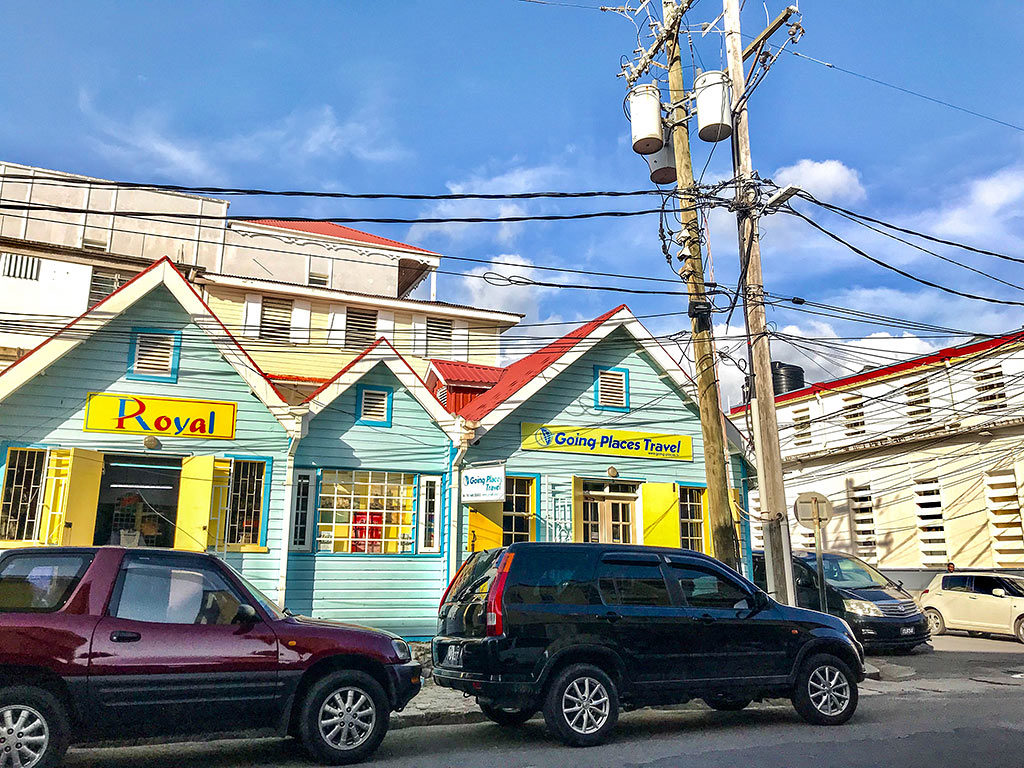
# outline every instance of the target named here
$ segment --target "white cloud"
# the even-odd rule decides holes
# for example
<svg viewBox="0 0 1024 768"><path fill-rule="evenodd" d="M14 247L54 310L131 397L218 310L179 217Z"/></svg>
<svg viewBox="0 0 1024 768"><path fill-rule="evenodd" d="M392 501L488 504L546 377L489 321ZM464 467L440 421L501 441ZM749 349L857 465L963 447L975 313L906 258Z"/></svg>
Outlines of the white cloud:
<svg viewBox="0 0 1024 768"><path fill-rule="evenodd" d="M773 179L779 186L795 185L809 192L816 197L826 202L841 203L850 203L863 201L867 196L858 171L849 167L837 160L816 161L809 159L802 159L795 164L779 168L773 175Z"/></svg>
<svg viewBox="0 0 1024 768"><path fill-rule="evenodd" d="M1014 165L984 176L977 177L952 187L953 195L951 202L937 209L925 212L916 218L926 231L949 237L982 239L987 243L1001 243L1018 250L1022 244L1022 231L1020 213L1021 205L1024 201L1024 166ZM957 190L965 190L957 195Z"/></svg>

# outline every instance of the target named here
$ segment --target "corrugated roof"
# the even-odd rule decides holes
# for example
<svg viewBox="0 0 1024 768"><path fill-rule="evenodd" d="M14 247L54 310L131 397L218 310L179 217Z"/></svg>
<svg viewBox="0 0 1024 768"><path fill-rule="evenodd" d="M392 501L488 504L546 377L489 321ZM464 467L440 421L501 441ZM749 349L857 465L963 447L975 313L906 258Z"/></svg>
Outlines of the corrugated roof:
<svg viewBox="0 0 1024 768"><path fill-rule="evenodd" d="M496 384L464 407L458 414L470 420L479 420L506 401L528 383L554 363L619 311L628 307L623 304L582 325L561 338L507 366Z"/></svg>
<svg viewBox="0 0 1024 768"><path fill-rule="evenodd" d="M323 221L294 221L275 219L243 219L242 222L303 232L316 235L328 236L341 239L403 249L433 256L441 256L438 253L390 239L364 232L331 222Z"/></svg>
<svg viewBox="0 0 1024 768"><path fill-rule="evenodd" d="M948 360L973 356L1013 342L1024 342L1024 332L1017 332L980 341L949 347L901 362L876 368L856 374L822 382L813 383L800 389L775 396L775 404L811 397L817 393L841 390L869 383L873 381L907 373L917 369L944 363ZM730 415L742 413L747 409L748 404L743 404L730 409Z"/></svg>
<svg viewBox="0 0 1024 768"><path fill-rule="evenodd" d="M499 381L505 369L501 367L458 361L439 359L431 359L430 362L444 381L448 384L493 385Z"/></svg>

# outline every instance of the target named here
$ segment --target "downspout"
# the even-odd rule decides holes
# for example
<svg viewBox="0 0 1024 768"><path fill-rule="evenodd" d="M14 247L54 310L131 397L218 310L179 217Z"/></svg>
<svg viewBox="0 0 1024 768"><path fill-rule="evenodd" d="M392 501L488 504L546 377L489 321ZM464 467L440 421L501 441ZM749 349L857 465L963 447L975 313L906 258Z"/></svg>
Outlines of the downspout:
<svg viewBox="0 0 1024 768"><path fill-rule="evenodd" d="M285 604L288 564L291 547L291 538L294 522L294 507L293 500L295 455L301 439L308 427L308 423L305 418L308 413L308 407L294 407L288 410L292 421L292 427L289 431L289 438L286 462L286 473L284 490L285 502L284 528L281 540L281 558L279 567L277 604L283 609Z"/></svg>
<svg viewBox="0 0 1024 768"><path fill-rule="evenodd" d="M452 456L450 474L451 481L450 492L450 508L448 570L449 582L462 562L462 521L461 496L461 473L463 462L469 446L475 434L476 422L468 422L461 417L457 417L455 423L458 442Z"/></svg>

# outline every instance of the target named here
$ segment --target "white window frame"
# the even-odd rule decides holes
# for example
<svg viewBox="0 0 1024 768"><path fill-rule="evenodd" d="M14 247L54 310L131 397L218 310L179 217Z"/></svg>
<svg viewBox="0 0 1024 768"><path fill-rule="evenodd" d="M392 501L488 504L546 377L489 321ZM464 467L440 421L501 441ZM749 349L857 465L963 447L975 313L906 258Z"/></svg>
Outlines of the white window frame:
<svg viewBox="0 0 1024 768"><path fill-rule="evenodd" d="M304 469L294 471L292 502L291 530L289 534L289 551L307 551L311 549L313 532L316 527L316 515L317 505L316 501L317 477L316 471L311 469ZM305 512L305 533L300 541L296 541L296 531L300 512ZM299 492L303 482L308 483L304 510L299 509Z"/></svg>
<svg viewBox="0 0 1024 768"><path fill-rule="evenodd" d="M417 533L417 541L416 554L436 554L441 552L442 525L443 515L443 484L442 477L438 475L421 475L416 517ZM434 486L433 496L434 508L434 543L429 546L425 543L427 523L427 504L429 497L429 486L432 482Z"/></svg>

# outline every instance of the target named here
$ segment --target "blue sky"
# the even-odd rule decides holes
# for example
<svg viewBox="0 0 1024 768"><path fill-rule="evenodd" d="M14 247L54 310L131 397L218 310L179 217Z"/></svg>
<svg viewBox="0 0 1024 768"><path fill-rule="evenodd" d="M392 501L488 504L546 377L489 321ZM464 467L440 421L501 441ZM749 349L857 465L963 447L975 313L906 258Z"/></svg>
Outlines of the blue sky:
<svg viewBox="0 0 1024 768"><path fill-rule="evenodd" d="M548 189L635 189L648 185L644 161L630 151L618 60L636 46L636 30L614 13L509 0L433 2L213 3L0 3L0 158L114 179L202 184L360 191L526 191ZM821 197L873 215L1009 253L1022 253L1023 134L784 54L750 101L754 164L762 176L803 184ZM1024 35L1024 9L1012 2L962 2L801 2L806 35L794 50L1024 125L1024 106L1013 96L1020 76L1019 41ZM1020 308L980 304L928 290L833 246L797 220L776 218L765 223L763 244L767 290L979 332L996 332L1024 324ZM630 219L511 225L368 225L363 228L453 255L669 276L660 250L656 217ZM440 298L523 311L531 322L589 318L625 300L640 315L685 310L680 297L629 297L607 290L495 288L478 279L441 275ZM231 213L277 215L463 215L586 210L631 203L377 204L266 199L235 201ZM805 207L806 211L868 250L914 273L976 293L1021 300L1021 291L989 281ZM865 337L898 331L776 310L771 318L782 331L799 336L850 339L855 356L904 354L946 344L945 339ZM717 211L711 218L711 250L717 281L736 282L736 237L729 215ZM776 355L808 367L814 377L844 372L835 354L807 354L777 344ZM945 249L941 252L1017 283L1013 264ZM722 67L720 35L694 36L700 67ZM731 176L728 145L723 143L709 160L705 181ZM743 11L744 31L753 34L765 24L765 5L750 0ZM717 0L699 0L687 18L693 26L719 15ZM689 327L682 314L646 322L657 335ZM703 168L711 146L694 140L695 166ZM734 400L738 374L725 371L726 395ZM721 328L723 349L735 346L735 327ZM449 260L444 268L466 272L473 266ZM542 278L542 274L518 267L507 271ZM785 3L766 4L773 17Z"/></svg>

